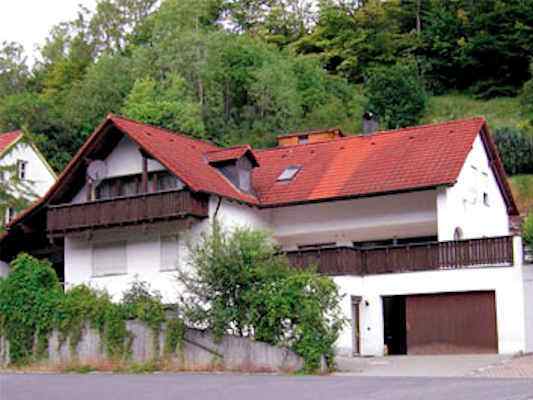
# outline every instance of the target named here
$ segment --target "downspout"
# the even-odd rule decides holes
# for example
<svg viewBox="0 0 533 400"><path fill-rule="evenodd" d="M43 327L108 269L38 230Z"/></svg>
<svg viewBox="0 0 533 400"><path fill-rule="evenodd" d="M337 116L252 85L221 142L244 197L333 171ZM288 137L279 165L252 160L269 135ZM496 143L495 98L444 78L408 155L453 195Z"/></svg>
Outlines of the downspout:
<svg viewBox="0 0 533 400"><path fill-rule="evenodd" d="M217 206L215 210L215 212L213 216L213 220L216 220L219 210L221 206L222 198L220 195L218 198L219 199L218 202Z"/></svg>

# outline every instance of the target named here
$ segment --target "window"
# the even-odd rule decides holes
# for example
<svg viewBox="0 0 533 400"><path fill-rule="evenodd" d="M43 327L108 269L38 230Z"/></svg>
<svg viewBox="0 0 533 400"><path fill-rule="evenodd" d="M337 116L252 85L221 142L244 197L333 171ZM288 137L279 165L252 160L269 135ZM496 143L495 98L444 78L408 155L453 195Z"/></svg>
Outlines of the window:
<svg viewBox="0 0 533 400"><path fill-rule="evenodd" d="M21 180L25 180L27 175L27 166L28 162L23 160L18 160L17 163L17 168L18 178Z"/></svg>
<svg viewBox="0 0 533 400"><path fill-rule="evenodd" d="M278 178L277 180L280 181L287 181L292 180L295 176L300 170L302 168L299 166L289 166L284 170Z"/></svg>
<svg viewBox="0 0 533 400"><path fill-rule="evenodd" d="M303 135L298 137L298 143L301 144L308 144L309 142L309 135Z"/></svg>
<svg viewBox="0 0 533 400"><path fill-rule="evenodd" d="M126 242L113 242L111 243L102 243L93 245L92 254L92 272L94 277L103 276L125 274L127 273L127 259Z"/></svg>
<svg viewBox="0 0 533 400"><path fill-rule="evenodd" d="M5 212L5 216L4 218L5 224L9 224L15 217L16 216L16 212L14 208L10 207L8 207Z"/></svg>
<svg viewBox="0 0 533 400"><path fill-rule="evenodd" d="M162 191L176 189L180 187L180 181L173 175L167 172L161 172L153 175L156 182L156 191Z"/></svg>
<svg viewBox="0 0 533 400"><path fill-rule="evenodd" d="M179 257L179 237L176 235L169 235L167 236L162 236L160 241L161 245L161 271L167 271L176 270L178 265Z"/></svg>
<svg viewBox="0 0 533 400"><path fill-rule="evenodd" d="M483 195L483 204L488 207L490 207L490 201L489 194L486 192L484 192Z"/></svg>

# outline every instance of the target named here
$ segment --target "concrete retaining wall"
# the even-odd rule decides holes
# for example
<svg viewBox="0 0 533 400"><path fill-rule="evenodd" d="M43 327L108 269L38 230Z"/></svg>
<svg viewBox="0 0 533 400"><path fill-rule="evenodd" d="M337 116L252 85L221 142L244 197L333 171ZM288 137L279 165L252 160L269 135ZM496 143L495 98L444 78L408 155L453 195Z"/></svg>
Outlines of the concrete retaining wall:
<svg viewBox="0 0 533 400"><path fill-rule="evenodd" d="M146 363L156 359L165 360L167 367L182 370L206 371L215 370L222 370L256 372L290 372L300 370L303 366L303 360L289 349L272 346L268 344L241 337L231 336L226 336L219 342L215 342L212 335L207 331L187 329L182 349L173 354L164 354L165 332L163 327L159 337L159 354L154 354L154 340L152 330L139 321L127 321L127 330L132 333L131 354L127 360L136 363ZM58 332L53 332L50 337L48 351L49 355L48 360L50 366L76 363L82 365L96 365L112 361L107 356L98 331L93 329L85 328L75 353L71 354L68 341L60 345ZM4 367L9 363L9 345L4 339L0 337L0 361Z"/></svg>

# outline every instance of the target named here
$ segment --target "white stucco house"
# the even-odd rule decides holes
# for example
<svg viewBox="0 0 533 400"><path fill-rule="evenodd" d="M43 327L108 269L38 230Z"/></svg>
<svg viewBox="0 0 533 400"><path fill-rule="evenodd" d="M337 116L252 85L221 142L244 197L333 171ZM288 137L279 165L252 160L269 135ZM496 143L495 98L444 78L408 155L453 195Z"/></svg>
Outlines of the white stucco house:
<svg viewBox="0 0 533 400"><path fill-rule="evenodd" d="M118 298L136 277L149 282L170 303L176 297L175 268L187 260L185 241L192 240L216 218L227 228L241 225L269 230L294 265L317 264L320 272L332 276L344 295L343 310L351 322L338 340L338 351L356 355L471 353L512 353L533 351L533 267L524 265L521 239L510 232L510 218L518 214L506 177L487 125L482 117L357 136L346 136L338 129L305 132L282 136L276 148L255 151L249 146L225 148L111 114L94 132L42 200L14 221L0 244L0 258L7 263L23 250L52 260L67 288L84 282L105 289Z"/></svg>

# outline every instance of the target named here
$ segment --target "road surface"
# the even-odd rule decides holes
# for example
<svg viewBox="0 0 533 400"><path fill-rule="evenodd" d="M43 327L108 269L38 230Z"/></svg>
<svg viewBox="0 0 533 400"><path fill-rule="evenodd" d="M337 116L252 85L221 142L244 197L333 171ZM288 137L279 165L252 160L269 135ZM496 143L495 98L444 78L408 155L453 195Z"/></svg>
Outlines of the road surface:
<svg viewBox="0 0 533 400"><path fill-rule="evenodd" d="M292 400L297 399L358 400L429 400L524 400L533 399L533 379L442 378L383 378L345 376L321 377L294 376L208 374L176 374L130 375L97 374L77 375L16 374L14 375L0 375L0 400L108 400L167 400L213 400L218 399L245 400Z"/></svg>

